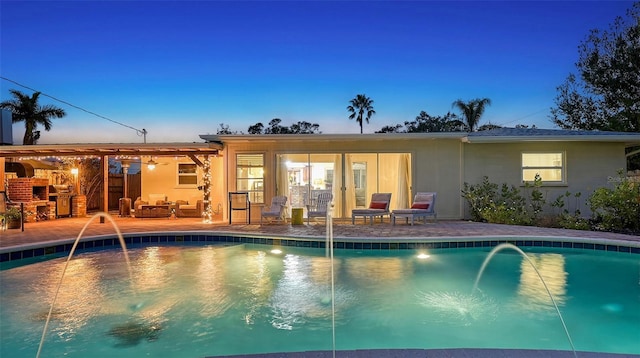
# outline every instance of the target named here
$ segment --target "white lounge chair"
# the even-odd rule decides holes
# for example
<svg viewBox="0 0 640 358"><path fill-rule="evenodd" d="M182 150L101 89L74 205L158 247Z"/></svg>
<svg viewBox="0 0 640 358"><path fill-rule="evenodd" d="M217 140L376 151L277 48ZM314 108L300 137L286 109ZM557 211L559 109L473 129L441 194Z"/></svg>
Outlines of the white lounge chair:
<svg viewBox="0 0 640 358"><path fill-rule="evenodd" d="M332 193L328 192L322 192L313 200L311 205L306 205L307 211L307 224L309 224L311 218L322 217L326 218L327 212L333 197Z"/></svg>
<svg viewBox="0 0 640 358"><path fill-rule="evenodd" d="M380 216L380 221L383 222L384 215L391 215L389 209L391 197L392 193L373 193L371 199L369 208L365 209L356 209L352 210L352 224L355 224L355 218L358 216L362 216L366 225L367 217L370 219L370 224L373 224L374 219L376 216Z"/></svg>
<svg viewBox="0 0 640 358"><path fill-rule="evenodd" d="M272 199L271 204L268 208L262 207L261 210L260 224L262 225L262 218L269 218L277 220L285 221L285 210L286 206L287 198L286 196L273 196Z"/></svg>
<svg viewBox="0 0 640 358"><path fill-rule="evenodd" d="M413 225L415 220L422 218L424 224L425 224L428 216L433 216L435 221L437 218L437 214L435 210L435 206L437 193L433 192L420 192L415 195L411 208L405 209L396 209L392 211L391 218L392 223L394 226L396 222L396 218L405 218L406 222Z"/></svg>

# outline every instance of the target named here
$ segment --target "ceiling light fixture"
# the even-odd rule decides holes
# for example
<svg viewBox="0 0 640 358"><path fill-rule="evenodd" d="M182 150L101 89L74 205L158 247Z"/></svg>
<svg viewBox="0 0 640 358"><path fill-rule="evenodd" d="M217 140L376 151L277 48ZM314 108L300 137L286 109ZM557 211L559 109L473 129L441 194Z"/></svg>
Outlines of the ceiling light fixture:
<svg viewBox="0 0 640 358"><path fill-rule="evenodd" d="M150 170L154 170L156 166L157 163L152 159L150 159L147 163L147 168Z"/></svg>

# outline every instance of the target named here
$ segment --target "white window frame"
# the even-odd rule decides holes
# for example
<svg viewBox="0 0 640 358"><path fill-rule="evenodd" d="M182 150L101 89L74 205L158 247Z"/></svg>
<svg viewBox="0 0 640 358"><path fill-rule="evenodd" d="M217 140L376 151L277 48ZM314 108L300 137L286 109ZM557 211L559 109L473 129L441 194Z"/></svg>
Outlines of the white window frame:
<svg viewBox="0 0 640 358"><path fill-rule="evenodd" d="M236 153L236 168L235 172L236 180L236 190L241 191L245 191L249 193L249 199L252 204L264 204L265 189L264 185L265 179L265 174L266 155L263 153ZM262 160L262 166L246 166L240 165L238 160L240 156L245 156L249 157L254 156L261 156ZM261 176L249 175L245 177L238 177L238 168L246 168L248 173L251 172L257 172L261 173ZM244 189L237 189L241 186L239 181L246 181L248 188Z"/></svg>
<svg viewBox="0 0 640 358"><path fill-rule="evenodd" d="M176 182L177 186L182 187L197 187L199 182L198 175L198 169L197 164L190 162L178 162L176 168ZM193 173L181 173L181 165L191 165L195 167L195 172ZM180 179L182 177L193 177L197 178L195 184L181 184Z"/></svg>
<svg viewBox="0 0 640 358"><path fill-rule="evenodd" d="M521 181L524 183L533 183L533 180L525 180L525 170L560 170L560 180L545 180L543 176L542 180L542 185L566 185L567 181L566 174L567 169L566 168L566 152L562 151L537 151L533 152L529 151L523 151L521 154ZM561 155L561 162L559 165L537 166L529 165L531 166L526 166L524 162L525 160L525 155L543 155L546 154Z"/></svg>

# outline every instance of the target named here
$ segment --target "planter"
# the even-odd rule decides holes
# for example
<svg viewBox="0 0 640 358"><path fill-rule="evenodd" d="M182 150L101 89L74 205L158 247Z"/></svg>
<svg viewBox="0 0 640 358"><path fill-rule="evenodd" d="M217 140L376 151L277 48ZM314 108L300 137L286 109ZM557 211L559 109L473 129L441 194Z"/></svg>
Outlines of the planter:
<svg viewBox="0 0 640 358"><path fill-rule="evenodd" d="M7 229L20 229L21 227L21 220L19 219L7 219Z"/></svg>

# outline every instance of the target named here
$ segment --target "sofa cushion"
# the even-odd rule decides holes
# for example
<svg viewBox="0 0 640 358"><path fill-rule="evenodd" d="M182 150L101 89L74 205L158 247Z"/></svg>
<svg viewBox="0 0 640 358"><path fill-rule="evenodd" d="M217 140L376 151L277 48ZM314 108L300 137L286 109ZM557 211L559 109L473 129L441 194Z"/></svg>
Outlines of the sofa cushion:
<svg viewBox="0 0 640 358"><path fill-rule="evenodd" d="M149 200L148 200L151 205L161 205L165 203L166 199L166 195L164 194L149 194Z"/></svg>

